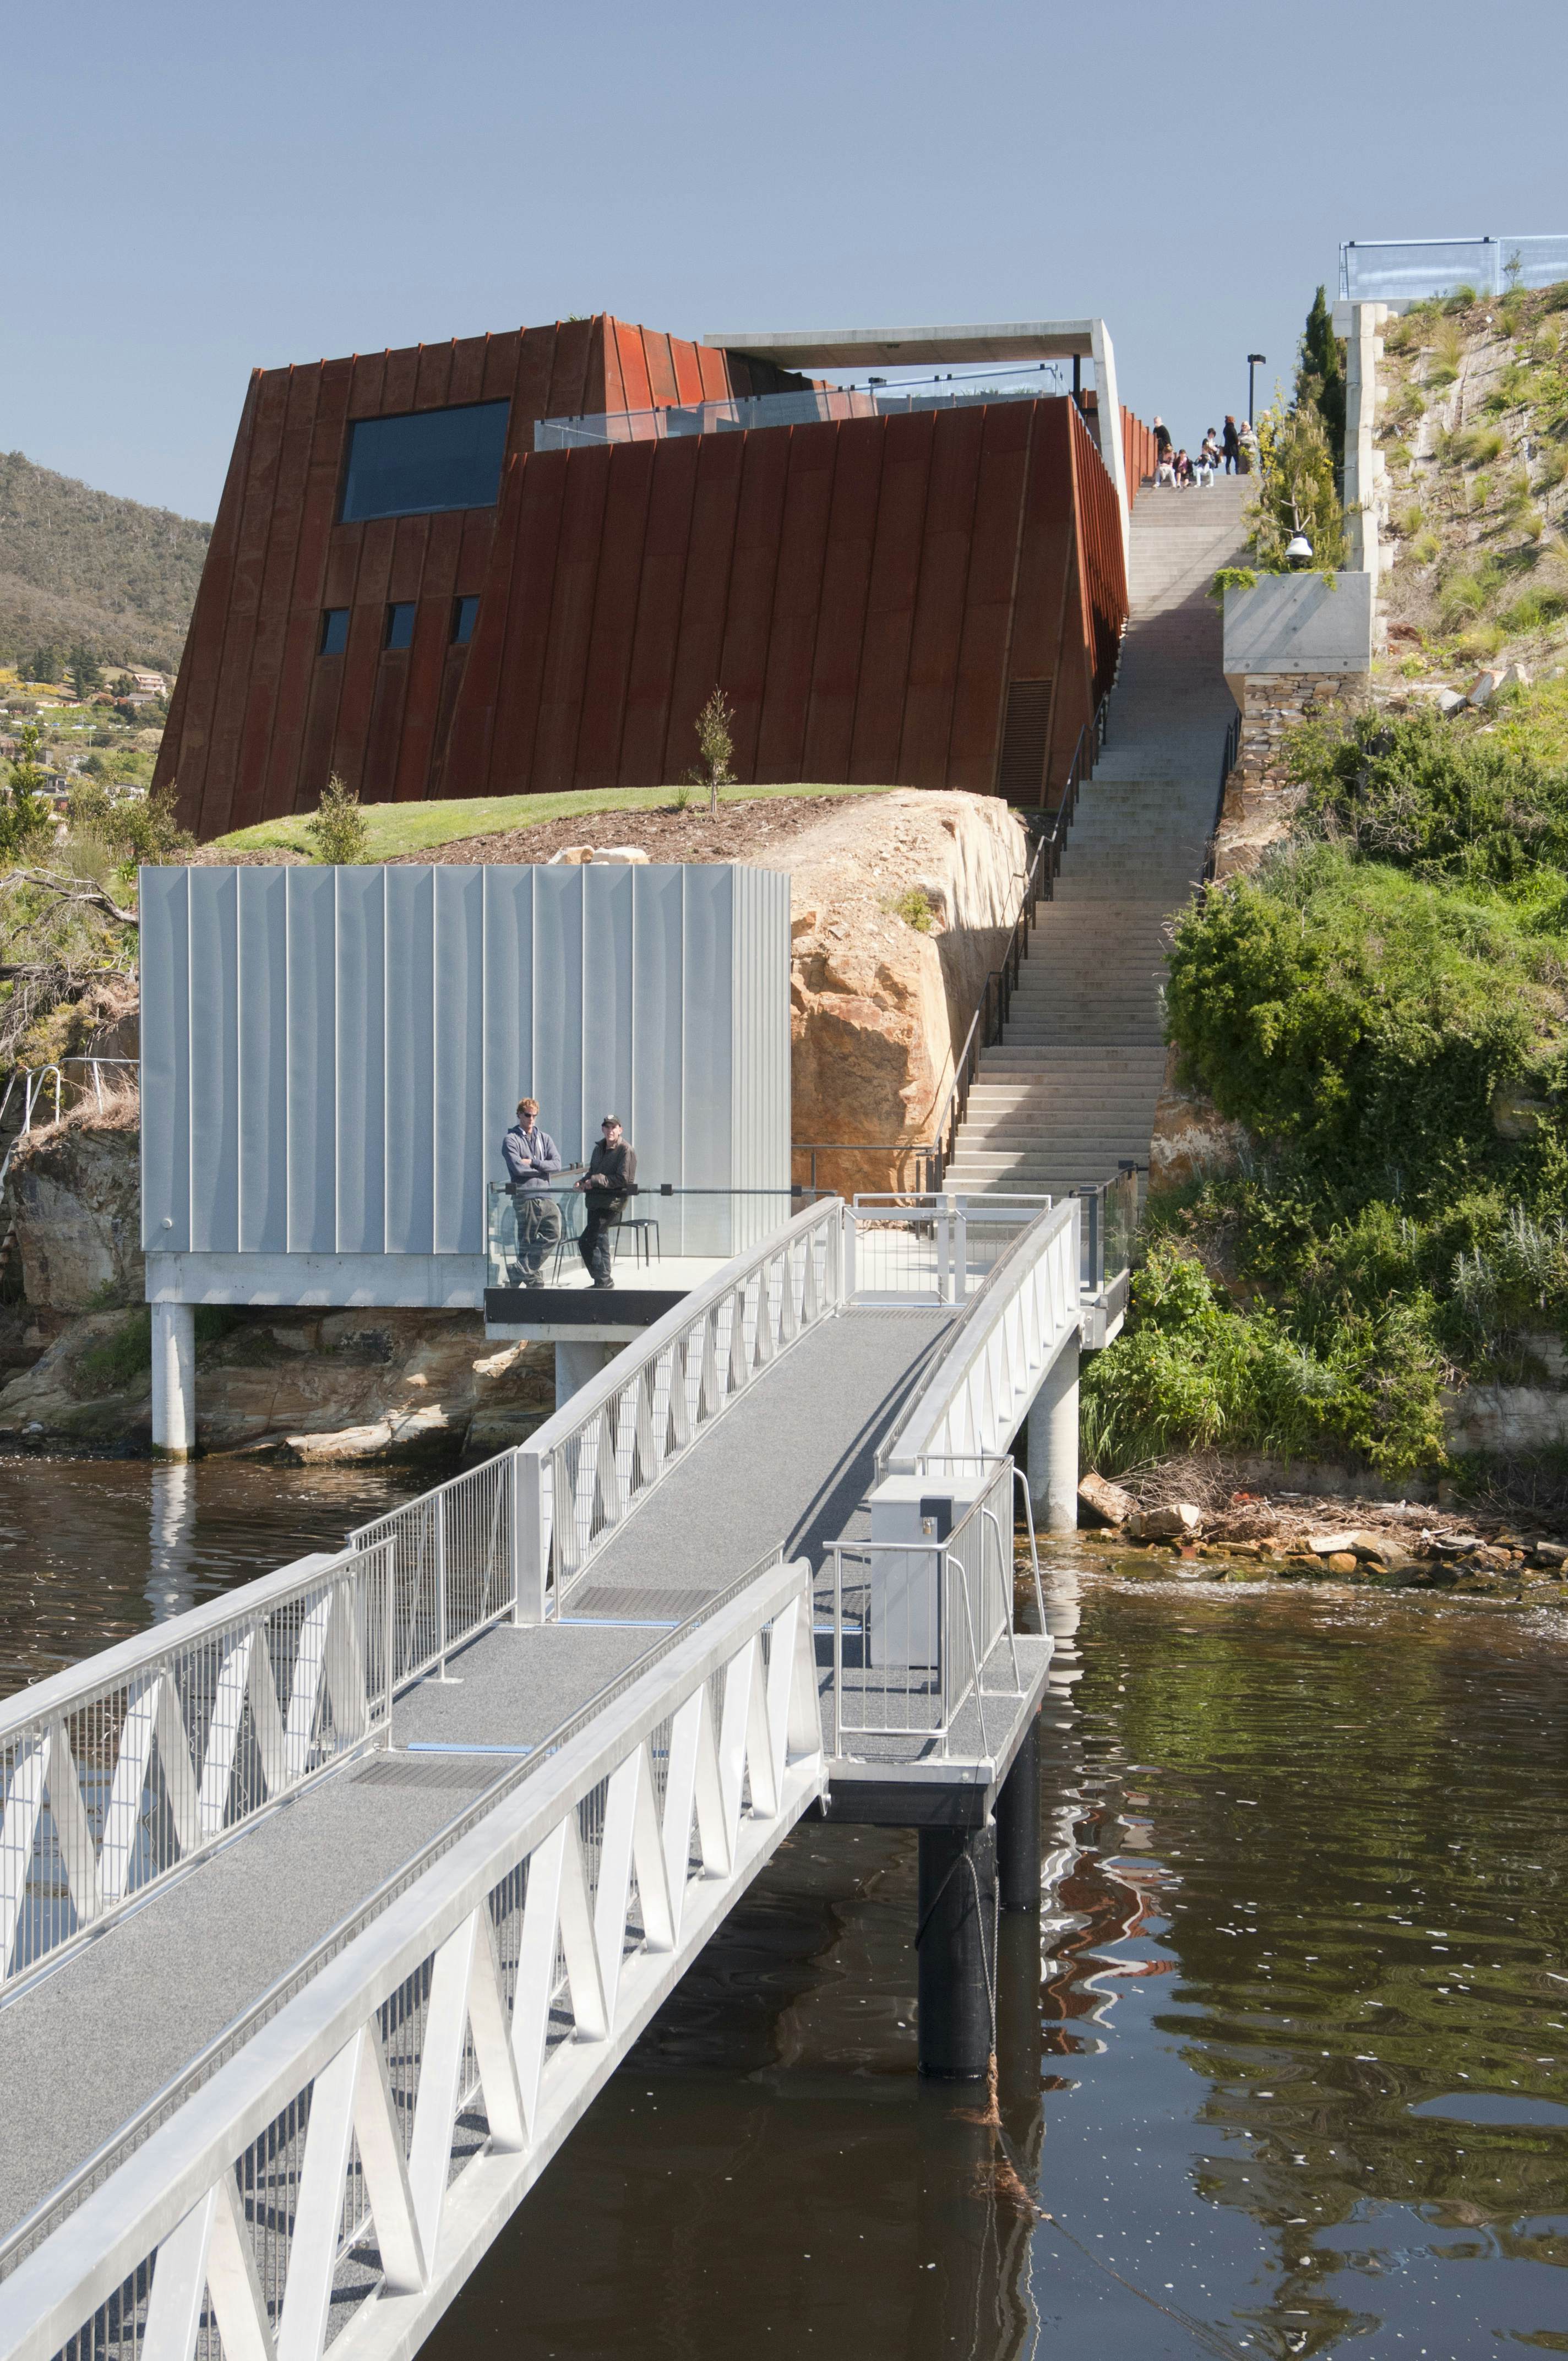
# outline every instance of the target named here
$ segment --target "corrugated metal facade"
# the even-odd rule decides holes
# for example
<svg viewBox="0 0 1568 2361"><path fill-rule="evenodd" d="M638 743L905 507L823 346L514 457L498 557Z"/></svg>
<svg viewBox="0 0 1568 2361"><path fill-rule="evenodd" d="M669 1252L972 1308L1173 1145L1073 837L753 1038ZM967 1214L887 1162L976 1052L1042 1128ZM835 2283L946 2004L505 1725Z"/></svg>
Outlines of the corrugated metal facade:
<svg viewBox="0 0 1568 2361"><path fill-rule="evenodd" d="M505 1179L499 1146L521 1095L533 1094L568 1163L587 1158L606 1112L621 1115L645 1184L725 1190L789 1185L789 880L784 874L723 866L593 865L564 867L157 868L141 872L143 1246L154 1253L435 1256L483 1253L487 1182Z"/></svg>

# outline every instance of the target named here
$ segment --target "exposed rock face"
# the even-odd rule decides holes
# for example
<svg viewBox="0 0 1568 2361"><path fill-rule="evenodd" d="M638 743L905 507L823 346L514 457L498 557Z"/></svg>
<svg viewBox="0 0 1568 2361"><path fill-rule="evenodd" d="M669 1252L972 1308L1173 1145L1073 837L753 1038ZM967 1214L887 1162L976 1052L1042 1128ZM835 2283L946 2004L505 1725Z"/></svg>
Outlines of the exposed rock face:
<svg viewBox="0 0 1568 2361"><path fill-rule="evenodd" d="M1179 1185L1210 1174L1234 1172L1246 1153L1249 1139L1244 1126L1223 1116L1204 1093L1184 1088L1178 1079L1180 1052L1171 1049L1156 1112L1150 1145L1149 1184L1151 1191Z"/></svg>
<svg viewBox="0 0 1568 2361"><path fill-rule="evenodd" d="M99 1128L71 1119L18 1141L6 1185L16 1216L26 1296L29 1306L60 1312L80 1311L107 1302L134 1302L143 1296L144 1261L140 1246L139 1136L135 1128Z"/></svg>
<svg viewBox="0 0 1568 2361"><path fill-rule="evenodd" d="M1030 850L1025 827L998 799L959 792L895 793L850 804L759 862L792 873L794 948L792 980L794 1134L796 1142L867 1142L910 1150L928 1139L988 972L997 965L1021 904ZM818 1159L818 1182L834 1187L883 1188L915 1180L914 1159L907 1155ZM928 921L924 928L901 913L899 904ZM807 1178L805 1162L796 1158L796 1179Z"/></svg>
<svg viewBox="0 0 1568 2361"><path fill-rule="evenodd" d="M487 1456L525 1437L554 1408L554 1355L551 1346L488 1345L477 1312L358 1312L325 1315L243 1313L220 1339L199 1349L196 1384L198 1444L203 1450L273 1449L294 1459ZM89 1445L146 1444L151 1433L146 1313L100 1313L74 1321L36 1365L0 1392L0 1434ZM105 1348L118 1345L117 1366L104 1368Z"/></svg>

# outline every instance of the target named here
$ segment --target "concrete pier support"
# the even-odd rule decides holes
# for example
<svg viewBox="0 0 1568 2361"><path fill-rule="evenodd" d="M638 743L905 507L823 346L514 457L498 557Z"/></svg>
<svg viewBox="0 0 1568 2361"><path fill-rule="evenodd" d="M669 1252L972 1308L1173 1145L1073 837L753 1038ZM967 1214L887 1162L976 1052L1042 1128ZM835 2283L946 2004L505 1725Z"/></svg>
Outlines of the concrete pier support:
<svg viewBox="0 0 1568 2361"><path fill-rule="evenodd" d="M155 1453L171 1459L183 1460L194 1451L196 1431L194 1392L194 1306L189 1303L159 1302L152 1304L152 1441Z"/></svg>
<svg viewBox="0 0 1568 2361"><path fill-rule="evenodd" d="M988 2071L993 2032L996 1846L994 1827L980 1828L926 1828L918 1832L917 2061L922 2074L948 2079L981 2080Z"/></svg>
<svg viewBox="0 0 1568 2361"><path fill-rule="evenodd" d="M1076 1531L1079 1471L1079 1346L1076 1334L1066 1344L1047 1374L1026 1416L1026 1447L1029 1491L1036 1528L1056 1533Z"/></svg>
<svg viewBox="0 0 1568 2361"><path fill-rule="evenodd" d="M1041 1826L1038 1718L1032 1721L997 1799L995 1820L998 1880L1001 1906L1005 1912L1036 1908L1040 1899Z"/></svg>
<svg viewBox="0 0 1568 2361"><path fill-rule="evenodd" d="M598 1342L559 1342L555 1343L555 1403L557 1410L604 1368L620 1349L616 1345Z"/></svg>

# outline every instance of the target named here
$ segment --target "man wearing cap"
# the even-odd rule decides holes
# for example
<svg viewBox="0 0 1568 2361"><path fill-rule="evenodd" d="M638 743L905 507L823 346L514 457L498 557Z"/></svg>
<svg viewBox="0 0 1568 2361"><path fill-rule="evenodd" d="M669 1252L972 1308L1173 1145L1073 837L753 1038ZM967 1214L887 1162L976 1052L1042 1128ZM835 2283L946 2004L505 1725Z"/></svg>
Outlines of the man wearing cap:
<svg viewBox="0 0 1568 2361"><path fill-rule="evenodd" d="M612 1115L603 1118L600 1141L594 1147L587 1171L575 1186L587 1194L588 1202L583 1233L576 1243L595 1289L611 1289L611 1241L607 1234L620 1223L627 1198L635 1189L636 1156L623 1138L620 1117Z"/></svg>
<svg viewBox="0 0 1568 2361"><path fill-rule="evenodd" d="M527 1096L517 1105L518 1122L503 1136L502 1151L516 1215L518 1256L510 1272L513 1285L533 1285L550 1250L559 1239L563 1224L551 1189L563 1166L557 1143L539 1126L539 1102Z"/></svg>

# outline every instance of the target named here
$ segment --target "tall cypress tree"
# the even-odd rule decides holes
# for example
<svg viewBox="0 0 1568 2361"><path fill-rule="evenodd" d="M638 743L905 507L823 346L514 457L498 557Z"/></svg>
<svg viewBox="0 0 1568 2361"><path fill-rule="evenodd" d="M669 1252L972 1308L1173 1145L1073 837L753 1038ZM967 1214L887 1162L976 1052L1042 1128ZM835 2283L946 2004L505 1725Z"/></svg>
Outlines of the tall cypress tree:
<svg viewBox="0 0 1568 2361"><path fill-rule="evenodd" d="M1297 404L1310 403L1318 410L1326 430L1336 472L1343 467L1346 404L1343 346L1334 334L1324 286L1320 283L1300 341L1295 390Z"/></svg>

